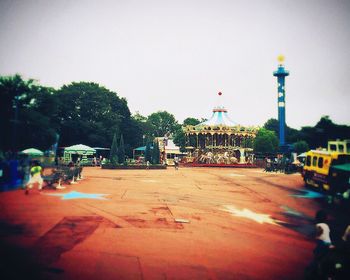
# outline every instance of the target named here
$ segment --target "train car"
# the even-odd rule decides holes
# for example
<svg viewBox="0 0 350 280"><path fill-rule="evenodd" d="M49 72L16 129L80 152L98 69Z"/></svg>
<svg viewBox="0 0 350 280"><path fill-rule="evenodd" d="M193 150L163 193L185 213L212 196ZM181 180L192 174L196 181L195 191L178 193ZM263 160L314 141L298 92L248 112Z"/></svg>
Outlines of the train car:
<svg viewBox="0 0 350 280"><path fill-rule="evenodd" d="M340 190L339 186L342 185L341 189L343 192L347 191L346 187L348 183L349 178L344 175L340 178L335 178L339 172L335 171L340 168L342 170L342 166L350 163L350 154L342 153L331 151L316 150L312 150L306 153L306 157L305 164L302 171L302 175L304 180L307 185L315 187L321 191L325 191L334 194ZM344 174L341 170L340 173ZM343 183L342 180L346 180Z"/></svg>
<svg viewBox="0 0 350 280"><path fill-rule="evenodd" d="M349 199L350 193L350 163L346 163L344 164L334 165L330 167L330 173L329 171L330 180L330 184L331 188L330 191L335 195L341 194L343 198L345 198Z"/></svg>

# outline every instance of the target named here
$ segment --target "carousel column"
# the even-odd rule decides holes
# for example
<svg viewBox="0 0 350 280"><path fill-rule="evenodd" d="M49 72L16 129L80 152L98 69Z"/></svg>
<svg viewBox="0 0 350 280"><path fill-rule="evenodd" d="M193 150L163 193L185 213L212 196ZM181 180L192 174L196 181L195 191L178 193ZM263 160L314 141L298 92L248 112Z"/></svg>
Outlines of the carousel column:
<svg viewBox="0 0 350 280"><path fill-rule="evenodd" d="M240 163L242 164L246 163L245 158L245 149L243 148L241 148L239 149L240 153Z"/></svg>

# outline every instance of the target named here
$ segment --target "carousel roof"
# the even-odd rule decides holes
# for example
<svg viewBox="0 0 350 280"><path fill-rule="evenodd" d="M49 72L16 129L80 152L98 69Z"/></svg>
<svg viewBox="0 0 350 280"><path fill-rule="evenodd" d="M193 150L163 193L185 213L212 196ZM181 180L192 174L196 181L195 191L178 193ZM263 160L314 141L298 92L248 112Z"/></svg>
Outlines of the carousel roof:
<svg viewBox="0 0 350 280"><path fill-rule="evenodd" d="M217 107L213 109L213 113L210 119L197 125L198 126L205 126L203 125L212 126L237 126L237 123L233 122L229 117L227 111L224 107Z"/></svg>

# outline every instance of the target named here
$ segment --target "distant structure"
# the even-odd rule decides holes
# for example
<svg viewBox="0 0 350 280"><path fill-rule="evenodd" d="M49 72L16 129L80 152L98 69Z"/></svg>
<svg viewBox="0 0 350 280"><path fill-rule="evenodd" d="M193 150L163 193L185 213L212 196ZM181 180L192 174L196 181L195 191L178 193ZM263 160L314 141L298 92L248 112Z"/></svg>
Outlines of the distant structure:
<svg viewBox="0 0 350 280"><path fill-rule="evenodd" d="M279 131L279 137L280 147L284 147L286 145L285 140L285 77L289 75L289 71L286 71L283 63L285 59L283 55L279 55L278 58L279 63L277 71L273 71L273 76L277 77L278 87L278 109Z"/></svg>
<svg viewBox="0 0 350 280"><path fill-rule="evenodd" d="M213 165L222 164L231 165L252 163L253 142L258 130L258 127L244 127L235 123L229 118L227 110L222 106L218 106L213 109L213 112L211 118L195 126L189 125L183 128L186 138L186 149L189 155L185 158L187 163ZM220 100L223 93L219 92L218 95Z"/></svg>
<svg viewBox="0 0 350 280"><path fill-rule="evenodd" d="M162 137L156 137L154 141L159 143L158 144L160 152L160 161L163 165L163 163L167 165L175 165L174 160L175 156L176 157L182 156L182 154L179 147L175 145L175 144L172 139L166 136Z"/></svg>

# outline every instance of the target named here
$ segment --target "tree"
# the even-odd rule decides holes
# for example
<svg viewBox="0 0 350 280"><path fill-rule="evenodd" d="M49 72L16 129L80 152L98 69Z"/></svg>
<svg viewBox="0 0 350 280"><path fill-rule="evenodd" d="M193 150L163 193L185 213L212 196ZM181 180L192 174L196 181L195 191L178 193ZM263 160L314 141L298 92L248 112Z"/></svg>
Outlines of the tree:
<svg viewBox="0 0 350 280"><path fill-rule="evenodd" d="M146 146L145 153L145 159L146 163L147 161L151 162L152 158L151 149L151 144L149 141Z"/></svg>
<svg viewBox="0 0 350 280"><path fill-rule="evenodd" d="M152 114L148 116L147 121L149 124L151 128L152 134L153 137L157 137L166 135L167 134L171 134L175 132L178 125L177 121L173 115L165 111L159 111L157 112Z"/></svg>
<svg viewBox="0 0 350 280"><path fill-rule="evenodd" d="M124 163L125 161L125 152L124 141L123 134L121 134L120 138L120 142L118 152L118 162L120 163Z"/></svg>
<svg viewBox="0 0 350 280"><path fill-rule="evenodd" d="M333 123L329 116L323 116L317 124L313 127L307 126L301 128L300 133L300 139L305 141L309 144L310 148L327 147L327 143L329 140L344 139L350 139L350 126L344 125L338 125Z"/></svg>
<svg viewBox="0 0 350 280"><path fill-rule="evenodd" d="M178 129L174 134L174 138L173 140L175 144L179 147L181 151L185 151L186 141L186 136L182 129Z"/></svg>
<svg viewBox="0 0 350 280"><path fill-rule="evenodd" d="M263 127L264 128L271 131L274 131L276 135L279 135L279 121L277 119L271 118L270 119L266 121Z"/></svg>
<svg viewBox="0 0 350 280"><path fill-rule="evenodd" d="M183 126L191 125L194 126L200 123L201 123L201 121L197 119L192 117L190 117L186 118L183 122Z"/></svg>
<svg viewBox="0 0 350 280"><path fill-rule="evenodd" d="M151 124L147 122L147 117L142 116L138 112L131 117L131 126L133 126L129 129L133 131L133 132L135 144L134 147L143 146L149 141L153 140L152 132L152 128Z"/></svg>
<svg viewBox="0 0 350 280"><path fill-rule="evenodd" d="M2 134L0 138L0 149L7 151L11 149L15 151L30 147L36 147L45 150L49 148L55 140L56 133L58 129L57 120L57 101L54 89L46 87L40 86L35 80L31 79L26 81L22 79L20 75L13 75L15 76L0 77L0 102L1 106L0 115L0 130Z"/></svg>
<svg viewBox="0 0 350 280"><path fill-rule="evenodd" d="M159 164L160 162L160 151L158 141L157 141L153 144L152 157L152 163L155 164Z"/></svg>
<svg viewBox="0 0 350 280"><path fill-rule="evenodd" d="M277 137L274 131L271 131L264 128L261 128L258 132L254 142L254 152L257 153L276 153L278 150L278 144L279 142Z"/></svg>
<svg viewBox="0 0 350 280"><path fill-rule="evenodd" d="M65 146L78 143L83 143L90 146L104 146L112 140L114 131L118 134L123 134L127 143L133 143L133 128L129 109L126 100L118 97L117 93L111 91L95 83L82 82L76 83L74 82L69 85L64 85L58 92L59 105L60 111L59 110L61 129L61 145Z"/></svg>
<svg viewBox="0 0 350 280"><path fill-rule="evenodd" d="M287 124L285 127L285 138L287 143L292 143L298 141L300 138L300 132L297 130L293 128L290 128ZM277 119L271 118L265 123L263 127L268 130L274 131L278 137L279 135L279 122Z"/></svg>
<svg viewBox="0 0 350 280"><path fill-rule="evenodd" d="M116 132L113 137L112 145L111 146L109 159L112 164L114 165L118 163L118 152L117 141Z"/></svg>
<svg viewBox="0 0 350 280"><path fill-rule="evenodd" d="M294 151L298 154L308 151L309 151L309 147L306 141L302 140L299 141L294 143L293 145Z"/></svg>

